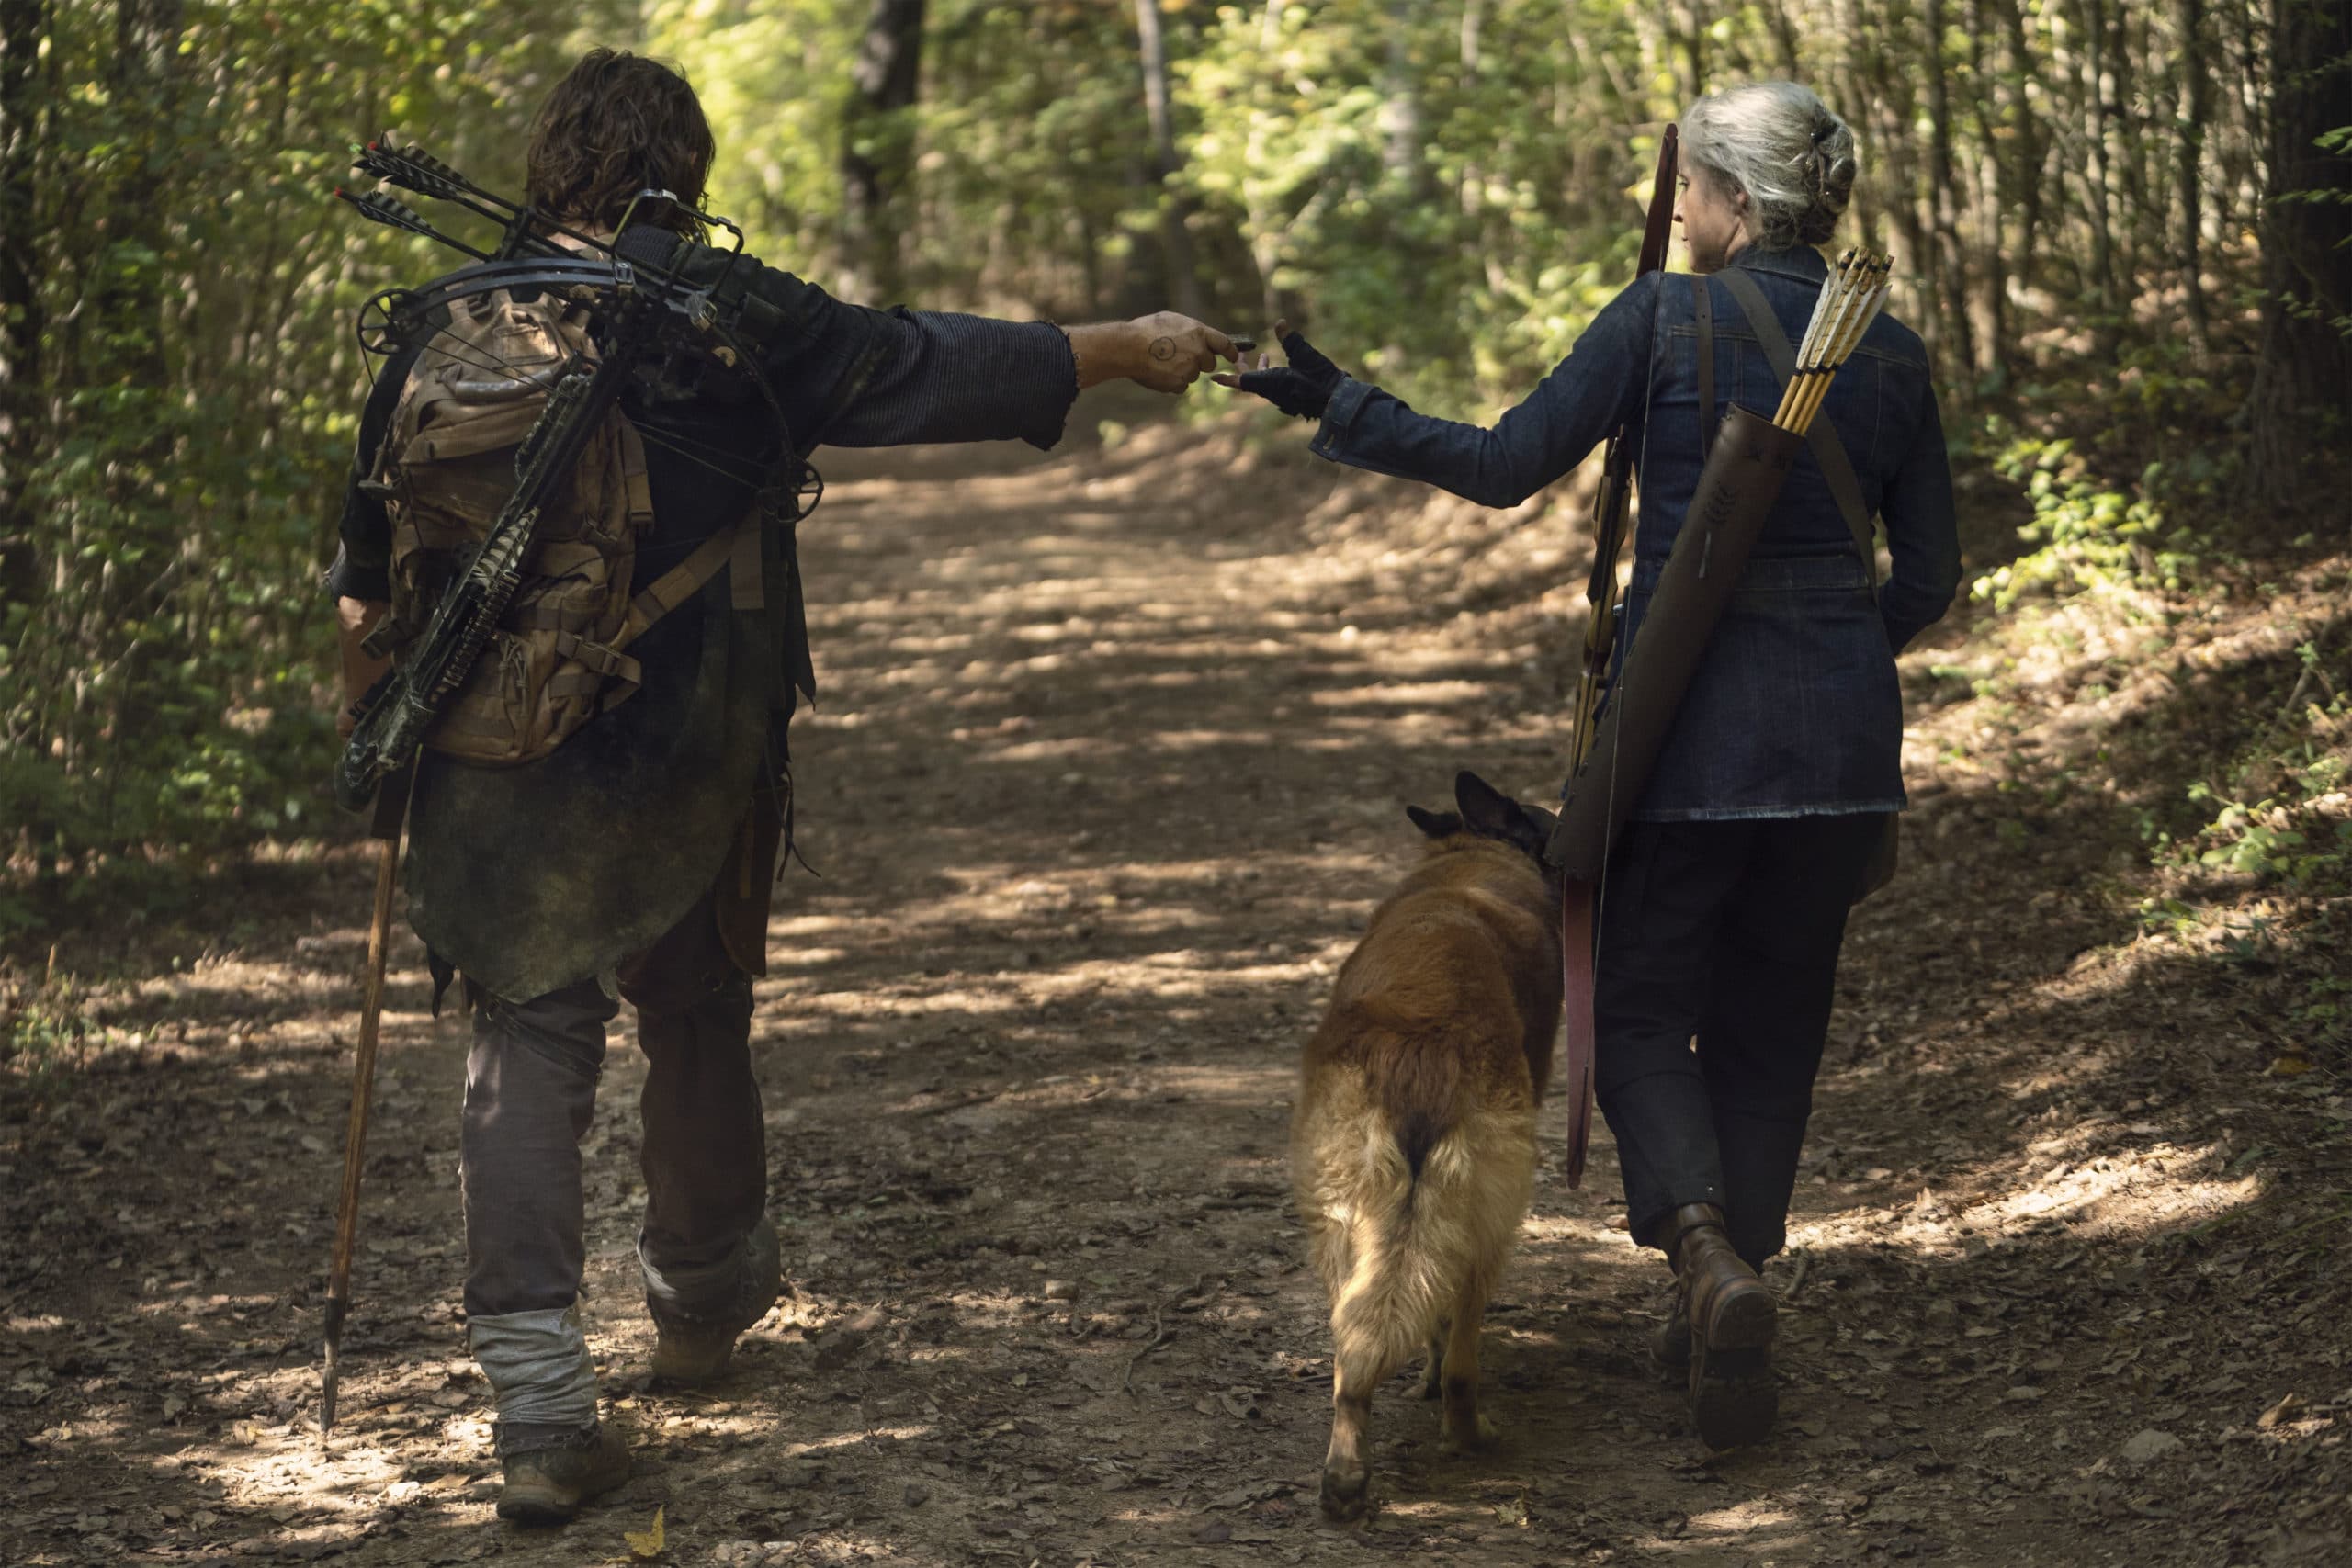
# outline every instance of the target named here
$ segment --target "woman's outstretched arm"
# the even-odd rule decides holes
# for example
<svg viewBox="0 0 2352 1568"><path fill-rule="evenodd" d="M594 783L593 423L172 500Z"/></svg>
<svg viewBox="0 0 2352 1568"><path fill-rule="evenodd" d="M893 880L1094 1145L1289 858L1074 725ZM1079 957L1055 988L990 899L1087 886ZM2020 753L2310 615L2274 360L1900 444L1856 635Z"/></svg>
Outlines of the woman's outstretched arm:
<svg viewBox="0 0 2352 1568"><path fill-rule="evenodd" d="M1435 485L1489 507L1515 506L1574 468L1610 431L1638 417L1648 383L1657 275L1649 275L1628 288L1601 311L1565 360L1490 429L1421 414L1392 395L1351 377L1258 370L1223 380L1268 397L1289 412L1321 417L1310 450L1333 461ZM1303 359L1327 368L1329 364L1293 334L1283 341L1296 369ZM1278 376L1291 378L1280 383L1261 378Z"/></svg>

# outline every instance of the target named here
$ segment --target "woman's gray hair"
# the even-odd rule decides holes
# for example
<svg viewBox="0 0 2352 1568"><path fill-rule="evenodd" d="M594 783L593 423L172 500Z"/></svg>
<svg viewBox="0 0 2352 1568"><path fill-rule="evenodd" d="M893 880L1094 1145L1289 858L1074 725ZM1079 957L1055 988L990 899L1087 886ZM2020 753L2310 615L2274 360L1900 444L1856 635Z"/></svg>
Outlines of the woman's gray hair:
<svg viewBox="0 0 2352 1568"><path fill-rule="evenodd" d="M1809 89L1791 81L1745 85L1699 98L1683 117L1679 132L1683 160L1706 167L1750 197L1750 231L1760 251L1826 244L1849 204L1858 167L1853 130Z"/></svg>

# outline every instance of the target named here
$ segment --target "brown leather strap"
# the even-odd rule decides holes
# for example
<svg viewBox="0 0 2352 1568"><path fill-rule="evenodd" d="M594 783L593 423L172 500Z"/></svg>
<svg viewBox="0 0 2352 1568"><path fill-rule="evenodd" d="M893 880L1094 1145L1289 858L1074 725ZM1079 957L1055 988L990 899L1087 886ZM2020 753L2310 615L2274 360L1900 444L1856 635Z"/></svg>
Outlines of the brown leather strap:
<svg viewBox="0 0 2352 1568"><path fill-rule="evenodd" d="M662 617L692 598L732 558L739 534L748 528L756 532L760 518L756 507L736 525L713 534L684 560L633 597L624 624L608 646L623 649Z"/></svg>
<svg viewBox="0 0 2352 1568"><path fill-rule="evenodd" d="M1877 583L1876 550L1871 518L1856 472L1829 419L1816 417L1807 434L1808 445L1847 523L1873 589ZM1774 372L1785 387L1795 375L1795 354L1760 288L1740 267L1729 266L1713 275L1722 277L1745 313Z"/></svg>
<svg viewBox="0 0 2352 1568"><path fill-rule="evenodd" d="M619 419L620 448L628 518L634 534L651 526L653 520L653 508L647 466L646 450L640 433L632 422L624 416Z"/></svg>
<svg viewBox="0 0 2352 1568"><path fill-rule="evenodd" d="M763 545L763 531L752 518L737 527L729 563L731 608L737 612L756 613L765 610Z"/></svg>
<svg viewBox="0 0 2352 1568"><path fill-rule="evenodd" d="M633 688L641 682L641 668L636 660L611 646L584 639L569 631L561 631L552 641L558 657L579 662L599 678L609 678ZM556 689L555 682L550 681L550 689Z"/></svg>
<svg viewBox="0 0 2352 1568"><path fill-rule="evenodd" d="M1716 410L1711 289L1704 276L1693 275L1696 323L1696 361L1702 466L1710 455L1718 421Z"/></svg>
<svg viewBox="0 0 2352 1568"><path fill-rule="evenodd" d="M1592 886L1562 874L1563 959L1565 1043L1563 1066L1569 1109L1566 1180L1571 1188L1579 1188L1585 1170L1591 1122L1596 1055L1594 914L1597 891Z"/></svg>

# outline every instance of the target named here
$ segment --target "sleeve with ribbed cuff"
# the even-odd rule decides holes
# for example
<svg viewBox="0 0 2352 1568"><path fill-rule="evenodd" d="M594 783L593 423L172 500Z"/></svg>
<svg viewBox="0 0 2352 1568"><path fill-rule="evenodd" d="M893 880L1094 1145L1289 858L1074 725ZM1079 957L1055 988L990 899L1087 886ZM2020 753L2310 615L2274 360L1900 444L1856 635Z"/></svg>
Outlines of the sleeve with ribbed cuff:
<svg viewBox="0 0 2352 1568"><path fill-rule="evenodd" d="M962 314L899 310L866 312L887 349L877 368L853 401L831 418L820 436L827 446L863 446L1019 439L1046 450L1058 443L1078 389L1075 361L1066 333L1050 322L1014 323Z"/></svg>

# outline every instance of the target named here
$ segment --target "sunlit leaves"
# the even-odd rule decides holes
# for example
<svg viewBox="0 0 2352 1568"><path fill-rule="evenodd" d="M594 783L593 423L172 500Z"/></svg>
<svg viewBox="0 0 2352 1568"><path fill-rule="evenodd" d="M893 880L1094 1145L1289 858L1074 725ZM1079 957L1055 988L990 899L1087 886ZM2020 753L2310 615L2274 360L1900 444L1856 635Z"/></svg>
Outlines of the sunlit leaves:
<svg viewBox="0 0 2352 1568"><path fill-rule="evenodd" d="M227 834L273 829L309 809L328 756L329 733L311 709L332 637L317 575L328 556L364 376L350 318L367 294L447 267L424 242L360 229L326 195L345 175L349 143L390 127L408 131L501 186L515 187L526 115L573 51L571 31L626 13L628 4L416 6L376 0L294 7L188 0L162 49L122 52L116 4L60 0L45 51L63 91L43 121L39 193L45 431L15 565L41 594L36 613L8 617L9 654L0 661L0 816L49 858L157 841L200 845Z"/></svg>

